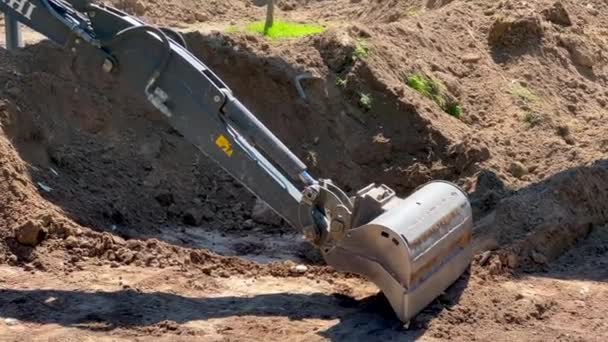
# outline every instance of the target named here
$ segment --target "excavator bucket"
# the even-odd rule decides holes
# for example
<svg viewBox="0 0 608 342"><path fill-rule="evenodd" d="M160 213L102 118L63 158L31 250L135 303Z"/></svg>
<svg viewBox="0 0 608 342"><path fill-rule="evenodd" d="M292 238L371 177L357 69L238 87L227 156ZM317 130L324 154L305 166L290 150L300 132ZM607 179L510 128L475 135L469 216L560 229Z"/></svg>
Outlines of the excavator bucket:
<svg viewBox="0 0 608 342"><path fill-rule="evenodd" d="M472 216L470 204L465 193L459 188L451 183L438 181L426 184L405 199L398 198L391 189L383 185L377 186L373 184L358 192L354 202L352 229L348 230L342 239L335 243L333 247L322 249L326 262L337 269L360 274L368 278L380 288L401 320L407 322L444 291L466 271L472 258L471 238L472 234Z"/></svg>

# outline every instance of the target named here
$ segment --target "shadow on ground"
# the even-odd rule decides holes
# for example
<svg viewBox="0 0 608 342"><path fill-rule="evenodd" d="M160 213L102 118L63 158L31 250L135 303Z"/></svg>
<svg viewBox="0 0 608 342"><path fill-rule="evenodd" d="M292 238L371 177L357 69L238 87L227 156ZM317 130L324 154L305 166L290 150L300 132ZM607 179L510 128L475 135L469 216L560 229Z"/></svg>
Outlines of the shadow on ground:
<svg viewBox="0 0 608 342"><path fill-rule="evenodd" d="M394 314L384 296L377 295L358 300L343 295L279 293L275 294L262 294L251 297L237 297L233 296L209 298L193 298L162 292L145 293L130 289L113 292L95 292L52 290L26 290L8 289L0 290L0 316L16 318L25 322L44 324L55 324L94 331L108 331L120 328L134 329L140 327L152 326L167 321L171 321L181 324L193 321L220 318L249 316L260 317L285 317L291 320L315 319L330 320L338 319L339 323L324 331L320 331L319 335L336 341L353 340L412 340L423 334L429 320L443 310L457 303L468 281L468 277L463 277L443 295L425 310L418 321L412 322L411 329L407 331Z"/></svg>

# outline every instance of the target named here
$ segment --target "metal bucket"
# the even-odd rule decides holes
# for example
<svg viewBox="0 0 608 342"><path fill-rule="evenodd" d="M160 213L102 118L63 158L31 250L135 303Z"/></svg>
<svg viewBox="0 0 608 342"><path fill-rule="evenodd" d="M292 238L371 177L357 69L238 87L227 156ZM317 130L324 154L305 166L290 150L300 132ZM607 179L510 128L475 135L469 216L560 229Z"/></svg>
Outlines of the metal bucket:
<svg viewBox="0 0 608 342"><path fill-rule="evenodd" d="M466 194L460 188L448 182L437 181L426 184L403 200L393 194L387 197L385 189L372 184L358 193L357 198L360 202L376 201L383 212L367 223L348 231L345 237L331 248L323 250L324 256L328 264L340 270L361 274L376 284L384 293L399 318L403 321L408 321L453 283L468 267L472 258L471 242L473 225L471 207Z"/></svg>

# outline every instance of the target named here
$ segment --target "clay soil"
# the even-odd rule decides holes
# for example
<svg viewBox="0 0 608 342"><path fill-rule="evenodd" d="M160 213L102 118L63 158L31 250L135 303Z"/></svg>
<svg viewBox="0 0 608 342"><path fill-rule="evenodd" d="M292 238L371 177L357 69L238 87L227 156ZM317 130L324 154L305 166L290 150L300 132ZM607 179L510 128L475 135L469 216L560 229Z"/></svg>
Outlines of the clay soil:
<svg viewBox="0 0 608 342"><path fill-rule="evenodd" d="M608 43L608 6L604 1L374 0L279 0L277 16L285 20L319 22L329 28L324 33L302 39L271 41L225 28L263 18L265 9L253 6L250 1L122 0L110 3L154 24L170 26L182 31L191 51L216 72L242 101L306 163L316 177L330 178L350 193L372 182L384 182L404 196L432 178L456 182L469 193L475 215L475 259L469 271L406 326L397 320L383 296L365 279L331 270L297 232L276 217L254 215L255 198L188 143L147 104L133 96L114 79L29 31L25 35L28 46L12 53L0 48L0 341L404 341L415 340L604 341L608 339L608 157L608 57L603 49ZM408 87L406 79L415 73L441 80L447 95L464 109L461 118L450 116L439 105ZM300 74L309 76L302 82L305 98L300 95L293 82ZM297 263L307 265L305 273L294 270Z"/></svg>

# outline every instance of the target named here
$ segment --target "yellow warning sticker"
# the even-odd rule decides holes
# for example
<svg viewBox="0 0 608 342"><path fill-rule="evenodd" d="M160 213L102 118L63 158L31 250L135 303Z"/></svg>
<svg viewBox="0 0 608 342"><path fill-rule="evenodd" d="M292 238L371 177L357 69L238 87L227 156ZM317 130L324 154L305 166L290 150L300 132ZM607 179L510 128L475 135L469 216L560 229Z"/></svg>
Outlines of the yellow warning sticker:
<svg viewBox="0 0 608 342"><path fill-rule="evenodd" d="M216 145L221 149L222 149L227 156L231 157L233 153L233 150L230 142L224 135L220 134L215 141Z"/></svg>

